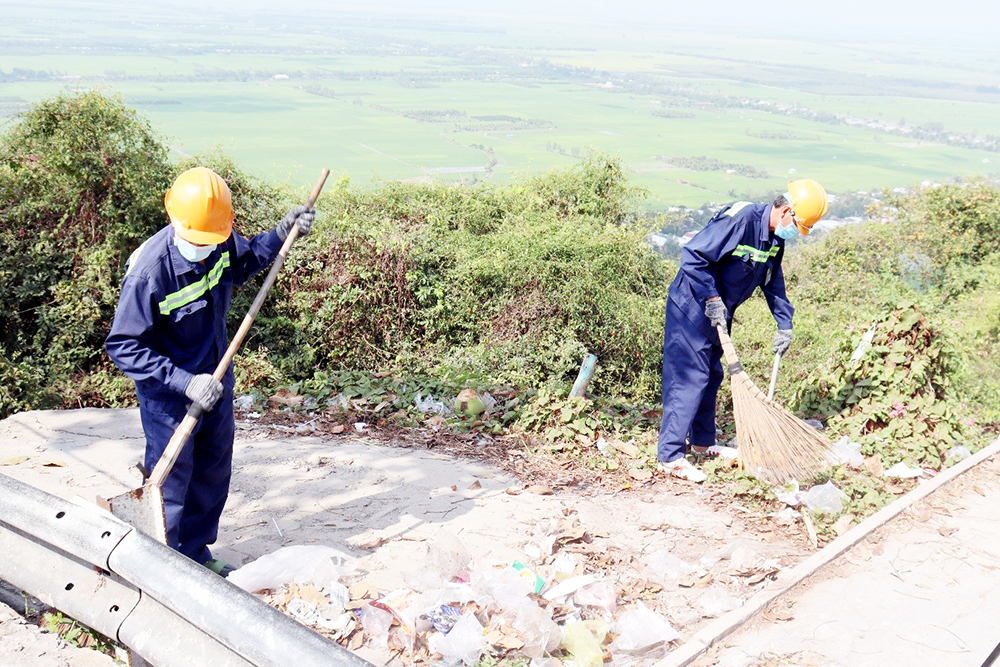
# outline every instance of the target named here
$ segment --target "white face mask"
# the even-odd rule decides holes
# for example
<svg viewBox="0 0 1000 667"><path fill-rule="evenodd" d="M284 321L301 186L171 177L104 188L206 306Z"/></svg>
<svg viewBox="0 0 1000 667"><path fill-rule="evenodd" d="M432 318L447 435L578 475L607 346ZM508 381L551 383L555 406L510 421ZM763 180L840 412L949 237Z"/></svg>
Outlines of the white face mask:
<svg viewBox="0 0 1000 667"><path fill-rule="evenodd" d="M180 237L175 235L174 239L174 243L180 253L184 258L193 263L200 262L206 259L217 248L217 244L207 245L196 245L189 242Z"/></svg>

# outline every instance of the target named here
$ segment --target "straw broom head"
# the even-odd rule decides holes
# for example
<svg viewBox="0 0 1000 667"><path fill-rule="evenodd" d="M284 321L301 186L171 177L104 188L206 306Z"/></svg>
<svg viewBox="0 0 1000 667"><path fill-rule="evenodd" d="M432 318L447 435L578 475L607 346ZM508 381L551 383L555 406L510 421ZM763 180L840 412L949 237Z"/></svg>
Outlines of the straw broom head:
<svg viewBox="0 0 1000 667"><path fill-rule="evenodd" d="M828 465L828 456L831 446L816 430L767 397L753 382L742 368L731 341L721 325L718 330L730 372L738 445L738 460L741 467L760 479L780 483L795 479L803 480L812 477Z"/></svg>

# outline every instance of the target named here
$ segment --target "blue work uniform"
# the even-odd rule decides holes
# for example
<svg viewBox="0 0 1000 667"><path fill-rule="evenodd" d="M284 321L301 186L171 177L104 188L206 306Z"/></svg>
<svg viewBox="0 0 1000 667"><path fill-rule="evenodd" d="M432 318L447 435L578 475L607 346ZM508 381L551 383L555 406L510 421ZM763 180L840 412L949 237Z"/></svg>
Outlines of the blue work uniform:
<svg viewBox="0 0 1000 667"><path fill-rule="evenodd" d="M144 466L151 472L191 403L183 393L194 374L213 373L228 346L226 319L233 286L241 284L275 258L283 242L273 230L248 239L234 233L202 262L189 262L176 248L174 227L167 225L136 249L129 258L113 326L105 344L109 356L126 375L135 381L146 442ZM217 539L218 525L228 494L234 435L233 394L234 376L231 364L223 379L224 393L214 409L202 416L163 485L168 544L200 564L212 559L208 546Z"/></svg>
<svg viewBox="0 0 1000 667"><path fill-rule="evenodd" d="M723 209L683 247L679 271L670 287L666 307L662 386L663 414L658 439L658 461L669 462L685 456L686 442L696 446L715 445L716 396L724 376L721 362L722 352L717 333L705 314L705 303L711 297L720 296L728 312L727 329L731 326L733 313L757 288L761 288L779 329L791 329L794 309L787 298L781 266L785 242L771 232L769 226L772 205L737 202Z"/></svg>

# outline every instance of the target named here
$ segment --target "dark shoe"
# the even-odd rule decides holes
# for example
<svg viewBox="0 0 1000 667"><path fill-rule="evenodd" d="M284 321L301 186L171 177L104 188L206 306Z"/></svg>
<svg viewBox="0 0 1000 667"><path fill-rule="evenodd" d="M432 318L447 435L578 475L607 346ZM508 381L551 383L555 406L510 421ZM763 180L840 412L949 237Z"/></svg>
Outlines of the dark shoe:
<svg viewBox="0 0 1000 667"><path fill-rule="evenodd" d="M237 569L221 559L212 559L204 563L204 566L213 572L225 578L232 572Z"/></svg>

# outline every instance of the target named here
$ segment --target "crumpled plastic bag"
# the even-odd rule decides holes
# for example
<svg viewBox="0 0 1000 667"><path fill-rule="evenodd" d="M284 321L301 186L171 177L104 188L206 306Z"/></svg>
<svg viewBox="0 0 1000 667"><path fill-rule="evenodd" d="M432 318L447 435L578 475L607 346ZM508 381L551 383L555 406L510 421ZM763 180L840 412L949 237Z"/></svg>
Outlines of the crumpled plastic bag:
<svg viewBox="0 0 1000 667"><path fill-rule="evenodd" d="M277 589L284 585L294 583L305 583L321 587L355 571L357 563L355 558L334 548L320 545L292 545L260 557L255 561L236 570L227 577L228 581L248 592L254 593L266 589Z"/></svg>
<svg viewBox="0 0 1000 667"><path fill-rule="evenodd" d="M710 618L718 617L727 612L737 608L742 604L741 600L728 594L725 589L717 586L711 588L697 599L696 604L704 616Z"/></svg>
<svg viewBox="0 0 1000 667"><path fill-rule="evenodd" d="M600 621L591 621L568 623L563 628L562 646L570 653L572 659L577 667L603 667L603 652L601 645L607 633L607 626Z"/></svg>
<svg viewBox="0 0 1000 667"><path fill-rule="evenodd" d="M806 492L800 490L799 484L797 480L792 480L781 487L774 487L772 490L779 501L784 503L790 507L796 507L802 503Z"/></svg>
<svg viewBox="0 0 1000 667"><path fill-rule="evenodd" d="M435 413L441 415L451 414L452 410L445 402L435 399L430 393L425 398L420 392L415 396L414 403L418 410L424 413Z"/></svg>
<svg viewBox="0 0 1000 667"><path fill-rule="evenodd" d="M461 662L467 665L473 665L488 648L488 644L484 636L483 627L474 615L470 612L463 615L447 634L443 635L439 633L432 636L429 641L429 647L432 652L441 654L444 662L448 664L456 664Z"/></svg>
<svg viewBox="0 0 1000 667"><path fill-rule="evenodd" d="M897 478L909 478L918 477L924 474L924 470L918 467L911 467L902 462L899 462L890 468L884 471L883 476Z"/></svg>
<svg viewBox="0 0 1000 667"><path fill-rule="evenodd" d="M681 577L694 572L694 568L689 564L671 553L667 547L651 554L647 560L647 565L643 572L647 580L664 586Z"/></svg>
<svg viewBox="0 0 1000 667"><path fill-rule="evenodd" d="M817 511L829 514L840 514L843 510L843 493L834 485L832 481L828 481L827 483L810 488L802 497L803 504L812 511Z"/></svg>
<svg viewBox="0 0 1000 667"><path fill-rule="evenodd" d="M636 608L623 612L611 628L618 636L613 645L614 650L634 652L644 652L658 645L678 639L680 635L665 618L647 608L643 603L639 602Z"/></svg>
<svg viewBox="0 0 1000 667"><path fill-rule="evenodd" d="M828 461L835 466L845 464L854 469L859 469L863 467L864 463L864 458L861 452L861 444L852 442L848 436L843 436L839 441L833 444L827 455Z"/></svg>
<svg viewBox="0 0 1000 667"><path fill-rule="evenodd" d="M606 612L613 613L617 607L617 595L614 587L608 580L602 580L591 584L584 586L577 590L573 597L573 602L577 605L598 608Z"/></svg>
<svg viewBox="0 0 1000 667"><path fill-rule="evenodd" d="M965 445L955 445L946 452L946 459L950 459L954 458L959 461L969 458L972 455L970 450Z"/></svg>

